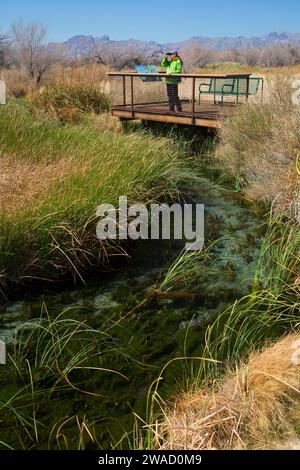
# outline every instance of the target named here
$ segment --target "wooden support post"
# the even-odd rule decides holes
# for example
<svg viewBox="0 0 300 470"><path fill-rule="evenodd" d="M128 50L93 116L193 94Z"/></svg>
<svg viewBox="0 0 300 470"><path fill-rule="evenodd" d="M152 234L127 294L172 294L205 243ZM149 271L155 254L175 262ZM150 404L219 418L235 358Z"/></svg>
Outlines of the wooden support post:
<svg viewBox="0 0 300 470"><path fill-rule="evenodd" d="M123 79L123 105L125 108L126 104L126 78L124 74Z"/></svg>
<svg viewBox="0 0 300 470"><path fill-rule="evenodd" d="M192 125L196 124L195 123L195 87L196 81L195 77L193 77L192 82Z"/></svg>
<svg viewBox="0 0 300 470"><path fill-rule="evenodd" d="M131 117L134 118L134 89L133 80L133 76L130 77L131 81Z"/></svg>
<svg viewBox="0 0 300 470"><path fill-rule="evenodd" d="M249 75L246 80L246 101L248 101L249 95L250 79Z"/></svg>
<svg viewBox="0 0 300 470"><path fill-rule="evenodd" d="M261 88L261 103L263 103L264 95L264 78L262 78L261 83L262 83Z"/></svg>

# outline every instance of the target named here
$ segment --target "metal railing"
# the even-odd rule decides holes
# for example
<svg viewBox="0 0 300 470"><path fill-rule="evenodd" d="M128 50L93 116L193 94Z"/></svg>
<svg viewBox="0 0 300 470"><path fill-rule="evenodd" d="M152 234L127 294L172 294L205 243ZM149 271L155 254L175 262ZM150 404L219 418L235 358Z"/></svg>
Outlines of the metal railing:
<svg viewBox="0 0 300 470"><path fill-rule="evenodd" d="M251 74L185 74L167 75L165 73L108 72L111 108L115 113L133 119L138 115L155 115L166 116L177 116L177 118L188 118L190 124L194 124L197 119L219 119L232 112L235 107L253 97L262 99L263 89L263 79L249 76ZM166 80L178 81L178 95L182 110L172 109L167 91Z"/></svg>

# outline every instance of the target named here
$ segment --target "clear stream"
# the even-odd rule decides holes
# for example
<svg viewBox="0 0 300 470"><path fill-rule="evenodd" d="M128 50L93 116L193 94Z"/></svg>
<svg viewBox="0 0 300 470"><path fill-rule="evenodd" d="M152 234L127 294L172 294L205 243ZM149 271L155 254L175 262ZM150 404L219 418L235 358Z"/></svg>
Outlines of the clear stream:
<svg viewBox="0 0 300 470"><path fill-rule="evenodd" d="M193 287L195 295L185 298L154 298L143 307L134 309L146 296L150 288L162 280L170 264L179 254L183 246L182 242L150 241L134 242L131 260L126 266L116 272L94 277L88 281L87 287L66 288L58 293L42 293L28 292L23 299L2 306L0 314L0 338L12 343L15 330L21 324L29 319L39 318L43 303L47 306L48 312L54 317L67 307L72 307L72 316L77 319L84 320L94 328L100 329L109 322L117 321L125 316L110 332L129 360L117 355L110 360L110 367L128 376L128 382L115 375L96 373L89 380L87 388L91 390L101 390L102 398L91 398L76 392L56 397L54 407L52 402L43 404L43 414L46 423L55 423L61 416L85 415L91 420L97 420L97 447L109 448L121 438L124 432L132 432L134 422L133 411L144 418L149 385L157 378L162 367L172 358L190 355L197 355L206 327L219 312L234 301L249 292L264 230L263 222L242 199L239 193L232 190L232 182L221 181L219 172L200 162L200 157L198 162L189 164L186 171L193 174L193 183L182 187L183 193L187 193L196 203L205 203L206 221L206 245L222 236L212 252L213 269L203 266L201 277ZM166 369L160 391L164 397L170 398L187 383L188 377L187 368L179 361ZM5 367L1 366L2 395L7 396L17 389ZM0 428L0 439L18 447L11 434L11 423L1 423ZM41 431L39 448L47 448L48 433ZM79 431L73 421L70 425L70 433Z"/></svg>

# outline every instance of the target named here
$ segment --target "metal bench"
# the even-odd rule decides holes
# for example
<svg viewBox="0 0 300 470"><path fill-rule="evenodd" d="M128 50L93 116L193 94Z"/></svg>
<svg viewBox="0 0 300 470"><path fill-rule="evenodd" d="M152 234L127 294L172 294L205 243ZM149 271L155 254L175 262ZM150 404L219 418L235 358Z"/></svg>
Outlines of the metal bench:
<svg viewBox="0 0 300 470"><path fill-rule="evenodd" d="M246 96L246 97L257 94L261 83L263 84L263 78L253 77L248 79L242 78L227 78L223 79L217 78L211 78L208 83L201 83L199 87L199 106L201 103L201 95L205 94L214 95L214 102L216 105L216 96L221 94L221 101L222 107L224 104L224 97L229 95L237 97L237 103L240 96Z"/></svg>

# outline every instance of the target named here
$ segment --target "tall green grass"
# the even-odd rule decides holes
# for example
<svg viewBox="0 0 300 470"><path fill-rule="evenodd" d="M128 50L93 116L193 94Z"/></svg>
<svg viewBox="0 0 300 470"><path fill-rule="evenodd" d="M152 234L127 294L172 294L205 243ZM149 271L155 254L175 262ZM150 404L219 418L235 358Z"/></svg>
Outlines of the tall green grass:
<svg viewBox="0 0 300 470"><path fill-rule="evenodd" d="M215 378L223 369L224 365L232 364L247 357L252 351L260 348L270 341L274 340L299 327L300 323L300 285L299 281L300 267L300 232L298 224L287 220L280 215L270 220L269 227L263 242L254 280L253 290L249 295L236 301L231 307L222 312L208 328L206 332L204 349L201 354L206 358L219 361L223 365L203 361L197 373L197 382L210 377Z"/></svg>
<svg viewBox="0 0 300 470"><path fill-rule="evenodd" d="M98 114L109 111L109 100L107 95L97 87L90 84L70 83L49 84L36 92L31 99L31 102L36 109L59 118L64 121L77 121L83 113L94 113Z"/></svg>
<svg viewBox="0 0 300 470"><path fill-rule="evenodd" d="M1 156L12 169L9 178L15 179L14 168L20 173L17 180L22 182L22 164L39 172L24 190L20 184L20 196L15 198L15 183L1 196L9 200L10 192L15 202L15 206L9 205L9 211L5 207L5 200L1 205L0 234L0 271L4 278L17 282L32 277L46 278L60 277L65 274L80 276L83 268L105 261L109 246L101 246L95 235L96 228L95 213L97 206L103 203L118 205L119 196L126 195L129 201L146 203L176 190L176 169L179 153L178 149L169 139L163 138L159 139L140 134L129 134L119 135L112 132L100 132L91 125L77 126L69 125L62 127L50 119L40 119L25 106L12 103L5 108L0 108L0 148ZM38 182L44 184L49 175L54 179L39 193L34 192ZM120 254L119 245L114 244L112 253Z"/></svg>

